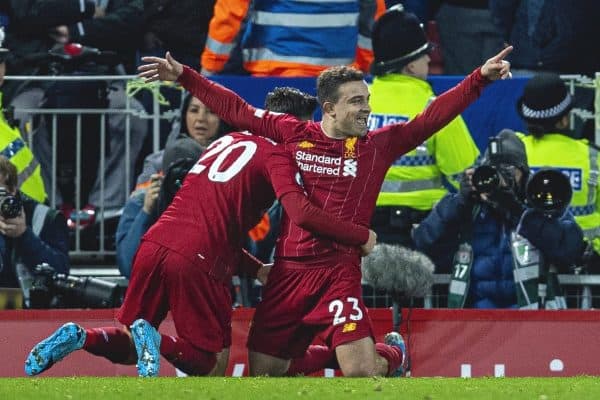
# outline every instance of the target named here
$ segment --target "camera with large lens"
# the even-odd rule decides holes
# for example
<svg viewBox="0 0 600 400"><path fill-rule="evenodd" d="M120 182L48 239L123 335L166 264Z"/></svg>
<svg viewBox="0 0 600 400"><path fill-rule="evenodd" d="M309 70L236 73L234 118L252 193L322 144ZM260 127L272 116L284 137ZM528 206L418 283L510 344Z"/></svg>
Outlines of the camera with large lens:
<svg viewBox="0 0 600 400"><path fill-rule="evenodd" d="M473 172L472 178L472 184L476 191L480 193L490 193L496 190L500 187L501 181L497 168L491 165L484 165L486 164L478 166Z"/></svg>
<svg viewBox="0 0 600 400"><path fill-rule="evenodd" d="M19 195L14 195L10 193L4 188L0 186L0 214L3 218L7 219L16 218L20 213L22 207L22 203L21 199Z"/></svg>
<svg viewBox="0 0 600 400"><path fill-rule="evenodd" d="M44 263L37 266L33 269L31 283L29 290L29 308L115 308L122 304L126 288L114 282L91 277L77 277L56 273L49 265Z"/></svg>
<svg viewBox="0 0 600 400"><path fill-rule="evenodd" d="M569 178L559 170L551 169L540 169L531 176L526 188L526 196L528 205L533 208L541 212L548 217L559 217L563 214L570 203L572 195L572 189Z"/></svg>

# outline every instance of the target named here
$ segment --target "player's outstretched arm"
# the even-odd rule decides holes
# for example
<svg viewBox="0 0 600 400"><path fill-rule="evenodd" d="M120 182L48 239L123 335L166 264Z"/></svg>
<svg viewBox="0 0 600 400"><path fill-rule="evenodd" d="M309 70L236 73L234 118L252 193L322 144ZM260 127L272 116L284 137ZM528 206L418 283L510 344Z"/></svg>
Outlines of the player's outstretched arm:
<svg viewBox="0 0 600 400"><path fill-rule="evenodd" d="M313 205L303 193L299 192L288 192L281 196L280 201L288 216L293 223L298 226L313 233L327 237L335 241L345 245L356 246L360 246L362 250L373 250L370 241L373 239L368 228L348 221L344 221L333 215ZM363 244L366 248L362 248Z"/></svg>
<svg viewBox="0 0 600 400"><path fill-rule="evenodd" d="M138 76L146 82L165 81L171 82L176 81L208 107L214 113L230 125L240 130L247 130L254 134L267 137L278 142L284 141L284 132L290 130L281 124L298 124L299 122L292 118L288 118L286 122L281 122L282 118L261 110L257 109L248 103L236 93L212 81L189 67L178 62L167 52L165 58L157 57L143 57L142 60L145 64L138 66Z"/></svg>
<svg viewBox="0 0 600 400"><path fill-rule="evenodd" d="M151 56L143 57L141 59L145 64L138 66L138 76L147 83L157 81L169 81L174 82L180 77L183 72L183 65L177 61L167 51L165 58L155 57Z"/></svg>

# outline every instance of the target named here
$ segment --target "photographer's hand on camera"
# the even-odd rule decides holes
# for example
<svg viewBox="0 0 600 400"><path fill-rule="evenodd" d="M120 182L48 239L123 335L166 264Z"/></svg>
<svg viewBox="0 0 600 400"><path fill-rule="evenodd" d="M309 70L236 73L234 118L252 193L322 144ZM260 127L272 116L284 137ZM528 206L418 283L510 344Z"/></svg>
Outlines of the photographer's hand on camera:
<svg viewBox="0 0 600 400"><path fill-rule="evenodd" d="M472 182L472 178L474 170L473 167L465 170L461 176L460 181L459 195L463 201L464 204L468 206L472 206L479 197L479 195L475 189Z"/></svg>
<svg viewBox="0 0 600 400"><path fill-rule="evenodd" d="M147 189L144 198L143 210L146 214L151 215L156 209L162 181L162 177L158 174L151 174L151 181L150 185Z"/></svg>
<svg viewBox="0 0 600 400"><path fill-rule="evenodd" d="M0 215L0 234L10 238L18 238L22 236L25 232L27 228L26 223L25 213L22 207L21 211L17 217L13 218L5 218Z"/></svg>
<svg viewBox="0 0 600 400"><path fill-rule="evenodd" d="M525 205L514 192L512 188L506 187L502 187L486 195L486 202L503 215L508 222L514 227L517 225L525 209Z"/></svg>

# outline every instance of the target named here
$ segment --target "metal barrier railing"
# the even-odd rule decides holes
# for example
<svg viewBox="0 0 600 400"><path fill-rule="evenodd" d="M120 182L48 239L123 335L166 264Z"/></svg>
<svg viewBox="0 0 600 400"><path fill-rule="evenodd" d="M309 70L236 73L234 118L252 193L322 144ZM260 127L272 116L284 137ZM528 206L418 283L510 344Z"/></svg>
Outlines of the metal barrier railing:
<svg viewBox="0 0 600 400"><path fill-rule="evenodd" d="M600 275L570 274L560 274L558 277L568 303L570 308L589 309L594 308L594 304L600 302L600 293L594 293L593 288L600 285ZM451 279L449 274L434 274L434 287L431 294L424 299L424 307L428 308L445 307L447 296L447 288Z"/></svg>
<svg viewBox="0 0 600 400"><path fill-rule="evenodd" d="M596 144L600 144L600 72L597 72L594 79L584 75L570 74L566 74L560 76L567 86L571 95L575 95L576 88L586 88L594 90L594 107L596 111L595 113L589 110L582 108L575 108L571 110L570 117L570 127L572 130L575 126L575 121L578 117L581 121L594 120L595 122L595 132L594 141Z"/></svg>
<svg viewBox="0 0 600 400"><path fill-rule="evenodd" d="M560 274L558 278L566 298L568 307L578 309L591 309L600 307L600 287L600 275L572 274ZM451 278L450 274L434 274L433 286L430 294L421 299L414 299L411 301L404 299L407 303L402 306L412 305L429 309L434 308L445 308L447 304L447 291ZM363 300L368 307L391 307L398 308L399 304L390 296L385 292L376 290L367 283L363 281Z"/></svg>
<svg viewBox="0 0 600 400"><path fill-rule="evenodd" d="M23 136L32 150L35 151L34 136L38 127L34 122L36 116L48 116L49 124L46 128L50 138L51 149L50 180L47 190L51 207L58 207L57 200L57 163L58 155L68 151L75 151L74 182L74 207L77 212L83 207L81 194L82 180L82 162L88 149L82 149L82 138L85 133L82 127L82 119L86 116L99 116L99 149L92 149L99 152L98 171L100 205L96 203L97 237L97 248L82 248L82 236L85 232L80 227L80 220L75 218L74 241L70 252L71 258L83 257L102 258L115 255L115 251L108 247L106 241L106 219L117 214L130 194L134 180L132 166L138 154L131 154L132 118L152 121L152 147L154 152L160 149L160 119L170 120L176 113L175 109L160 113L159 99L155 95L152 99L152 110L149 114L141 107L132 105L132 100L123 89L124 98L122 108L98 108L55 108L39 107L15 108L15 114L28 115L28 120L22 121L21 126L32 126L29 130L22 129ZM105 205L107 145L111 133L107 124L110 117L119 114L123 115L124 153L121 166L123 173L123 203L118 208L108 209ZM79 81L83 82L96 81L105 81L109 86L120 85L124 88L130 82L137 80L135 75L98 75L96 76L5 76L6 80L33 82ZM59 131L58 120L61 116L73 116L75 120L75 147L71 149L57 148Z"/></svg>

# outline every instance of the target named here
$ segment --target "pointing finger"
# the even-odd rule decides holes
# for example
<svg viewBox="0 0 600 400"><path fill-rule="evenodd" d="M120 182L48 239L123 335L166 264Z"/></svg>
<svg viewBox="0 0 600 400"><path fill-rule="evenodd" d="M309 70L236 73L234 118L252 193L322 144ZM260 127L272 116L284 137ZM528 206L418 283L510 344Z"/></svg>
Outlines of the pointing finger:
<svg viewBox="0 0 600 400"><path fill-rule="evenodd" d="M513 50L513 46L508 46L498 53L496 56L492 57L492 61L497 62L501 61L502 60Z"/></svg>

